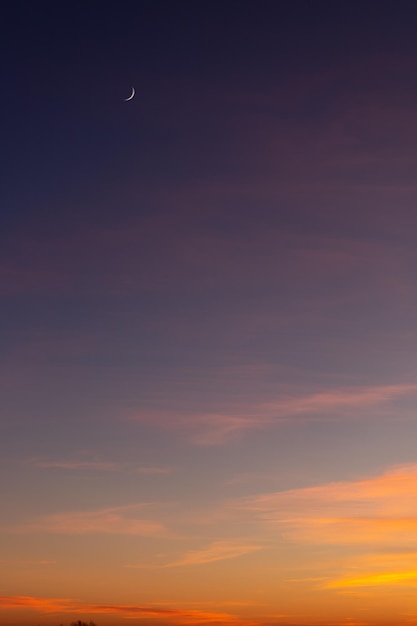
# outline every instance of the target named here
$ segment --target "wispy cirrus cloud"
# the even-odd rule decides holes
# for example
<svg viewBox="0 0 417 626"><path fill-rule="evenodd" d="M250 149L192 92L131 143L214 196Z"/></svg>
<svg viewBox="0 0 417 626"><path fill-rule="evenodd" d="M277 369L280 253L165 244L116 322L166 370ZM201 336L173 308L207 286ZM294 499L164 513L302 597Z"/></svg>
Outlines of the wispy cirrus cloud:
<svg viewBox="0 0 417 626"><path fill-rule="evenodd" d="M171 567L176 566L197 565L210 563L218 561L236 558L262 549L261 545L253 543L220 541L217 541L212 543L208 546L200 550L190 551L182 558L176 562L170 564Z"/></svg>
<svg viewBox="0 0 417 626"><path fill-rule="evenodd" d="M37 467L47 469L57 469L79 471L110 471L119 472L123 471L131 473L136 473L146 475L168 475L173 473L173 469L165 466L141 466L137 467L128 463L113 462L109 461L89 460L72 459L64 460L50 460L32 459L28 462Z"/></svg>
<svg viewBox="0 0 417 626"><path fill-rule="evenodd" d="M188 415L154 411L150 413L139 413L131 417L132 420L147 422L169 428L186 432L189 439L193 444L206 446L222 445L248 431L263 428L272 428L282 423L304 420L315 421L345 419L353 419L358 416L370 418L387 414L388 410L395 406L397 401L417 393L417 383L397 384L325 390L301 395L282 395L274 401L237 407L230 411L202 414L201 413Z"/></svg>
<svg viewBox="0 0 417 626"><path fill-rule="evenodd" d="M340 558L332 564L331 574L310 580L320 588L347 593L359 589L399 586L417 587L417 570L415 565L417 552L417 463L388 468L383 474L350 481L339 481L311 487L271 492L241 499L233 503L236 508L252 515L260 521L264 533L271 535L277 533L287 542L317 546L336 546L350 549L352 556ZM341 570L339 574L334 573L335 566Z"/></svg>
<svg viewBox="0 0 417 626"><path fill-rule="evenodd" d="M46 559L32 560L7 559L0 559L0 565L10 567L46 567L56 565L58 561Z"/></svg>
<svg viewBox="0 0 417 626"><path fill-rule="evenodd" d="M11 528L6 528L2 531L22 534L29 533L66 534L72 535L89 534L132 535L147 536L159 536L167 534L167 528L160 522L137 516L150 505L142 503L138 504L88 511L81 511L53 514L38 518L32 522Z"/></svg>
<svg viewBox="0 0 417 626"><path fill-rule="evenodd" d="M362 587L375 587L402 584L400 585L409 584L416 588L417 584L417 569L407 571L391 571L379 573L370 573L361 576L341 578L327 582L323 587L327 589L340 589Z"/></svg>
<svg viewBox="0 0 417 626"><path fill-rule="evenodd" d="M417 384L391 384L393 385L348 388L319 392L304 396L280 399L278 401L263 405L265 409L275 412L277 416L282 417L294 415L313 414L327 415L333 413L337 415L344 414L353 410L377 407L387 404L400 397L417 392Z"/></svg>
<svg viewBox="0 0 417 626"><path fill-rule="evenodd" d="M201 549L189 551L181 558L176 561L157 566L150 566L160 568L169 568L173 567L202 565L219 561L232 559L261 550L263 546L254 542L240 541L215 541ZM149 566L140 565L128 565L125 567L136 569L141 569Z"/></svg>
<svg viewBox="0 0 417 626"><path fill-rule="evenodd" d="M66 460L68 461L49 461L34 461L33 463L36 467L45 468L52 468L68 470L81 470L104 471L119 471L124 467L119 464L112 462L90 461Z"/></svg>
<svg viewBox="0 0 417 626"><path fill-rule="evenodd" d="M210 414L206 415L202 415L191 418L187 425L191 430L190 439L192 443L204 446L221 445L228 442L235 437L249 430L255 429L267 424L269 420L261 416L245 417L221 414Z"/></svg>
<svg viewBox="0 0 417 626"><path fill-rule="evenodd" d="M67 598L50 598L27 596L0 596L0 609L31 609L44 614L61 613L78 614L82 613L93 614L114 614L126 619L153 619L174 621L180 624L216 623L221 624L249 624L249 622L240 619L235 615L229 613L208 611L194 609L172 608L157 606L92 603L87 603Z"/></svg>
<svg viewBox="0 0 417 626"><path fill-rule="evenodd" d="M320 486L268 493L240 500L236 506L253 513L271 528L276 528L288 540L302 543L347 545L345 544L401 546L417 546L417 503L415 497L417 490L417 463L405 466L395 467L376 477L353 481L328 483Z"/></svg>
<svg viewBox="0 0 417 626"><path fill-rule="evenodd" d="M144 475L168 475L174 472L173 468L160 466L143 466L141 467L137 467L135 470L136 473Z"/></svg>
<svg viewBox="0 0 417 626"><path fill-rule="evenodd" d="M360 554L354 554L343 562L345 574L335 578L324 578L323 589L346 590L360 588L376 588L380 587L404 585L413 587L417 587L417 571L416 567L417 551L410 551L406 549L400 549L394 552L383 551Z"/></svg>

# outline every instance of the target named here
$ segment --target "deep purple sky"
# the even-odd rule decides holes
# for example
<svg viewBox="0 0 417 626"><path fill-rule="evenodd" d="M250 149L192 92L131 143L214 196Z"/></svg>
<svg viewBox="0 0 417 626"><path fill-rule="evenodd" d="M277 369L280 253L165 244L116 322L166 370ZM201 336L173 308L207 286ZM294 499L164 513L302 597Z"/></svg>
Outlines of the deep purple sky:
<svg viewBox="0 0 417 626"><path fill-rule="evenodd" d="M417 12L411 3L200 2L134 2L14 3L3 12L1 128L3 155L0 244L1 351L0 359L0 625L52 624L90 615L98 623L123 617L173 623L270 624L416 624L414 560L417 553L417 512L412 504L417 484L416 424L417 392ZM158 605L169 607L166 616L149 609ZM133 85L137 96L125 103ZM79 561L87 563L80 578Z"/></svg>

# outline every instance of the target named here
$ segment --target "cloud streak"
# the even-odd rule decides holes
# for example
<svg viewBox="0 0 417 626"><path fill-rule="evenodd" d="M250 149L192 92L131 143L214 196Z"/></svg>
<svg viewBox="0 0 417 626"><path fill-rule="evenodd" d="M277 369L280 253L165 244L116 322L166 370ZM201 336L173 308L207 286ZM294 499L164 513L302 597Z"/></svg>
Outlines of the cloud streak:
<svg viewBox="0 0 417 626"><path fill-rule="evenodd" d="M137 467L135 470L136 473L144 475L168 475L173 473L173 469L168 467L158 466L145 466L141 467Z"/></svg>
<svg viewBox="0 0 417 626"><path fill-rule="evenodd" d="M115 604L85 603L73 599L63 598L41 598L30 596L0 596L0 609L31 609L41 613L67 613L78 614L82 613L99 614L113 614L128 619L154 619L174 621L181 624L217 623L222 624L248 624L248 622L239 619L234 615L227 613L221 613L190 609L181 609L152 606Z"/></svg>
<svg viewBox="0 0 417 626"><path fill-rule="evenodd" d="M390 385L353 388L342 390L333 390L316 393L302 397L290 398L263 405L265 409L269 410L280 417L295 415L315 414L324 415L334 414L343 415L352 411L377 407L388 404L397 398L417 392L417 384L394 384Z"/></svg>
<svg viewBox="0 0 417 626"><path fill-rule="evenodd" d="M263 547L254 543L217 541L202 549L188 552L182 559L167 566L169 567L180 566L200 565L235 558L261 550Z"/></svg>
<svg viewBox="0 0 417 626"><path fill-rule="evenodd" d="M125 566L128 568L135 569L161 569L186 566L198 566L207 564L236 558L262 550L265 547L254 542L250 543L243 541L214 541L202 549L189 551L181 558L175 561L161 565L135 565L131 564Z"/></svg>
<svg viewBox="0 0 417 626"><path fill-rule="evenodd" d="M417 586L417 571L415 566L417 555L416 551L399 550L396 552L387 552L384 550L381 552L365 553L361 555L354 555L344 562L346 574L337 578L326 579L322 586L323 589L329 589L345 591L350 589L361 588L374 588L390 586L404 586L413 587Z"/></svg>
<svg viewBox="0 0 417 626"><path fill-rule="evenodd" d="M244 510L251 511L270 528L275 528L287 539L294 542L318 544L338 544L342 545L355 544L398 545L417 546L417 504L414 496L417 491L417 464L391 468L382 475L362 480L330 483L325 485L263 494L241 500L237 506Z"/></svg>
<svg viewBox="0 0 417 626"><path fill-rule="evenodd" d="M159 522L138 517L137 513L142 511L149 505L145 504L130 505L89 511L81 511L53 514L39 518L31 523L4 530L20 534L30 533L65 534L71 535L96 534L154 536L161 536L167 533L165 526Z"/></svg>
<svg viewBox="0 0 417 626"><path fill-rule="evenodd" d="M354 387L321 391L303 395L283 396L273 401L236 408L231 412L183 415L159 411L135 414L131 419L137 421L186 432L191 443L203 446L213 446L225 444L248 431L265 428L272 428L280 424L295 421L321 421L362 418L366 417L370 418L386 416L389 410L396 406L396 402L417 393L417 384L395 384L378 386ZM401 409L396 408L396 417Z"/></svg>
<svg viewBox="0 0 417 626"><path fill-rule="evenodd" d="M33 463L36 467L58 469L71 470L104 471L118 471L122 469L122 465L112 462L88 461L67 460L69 461L37 461Z"/></svg>
<svg viewBox="0 0 417 626"><path fill-rule="evenodd" d="M341 589L361 587L375 587L399 584L412 584L413 586L417 586L417 570L411 571L404 571L377 573L369 574L364 576L340 579L329 582L324 585L324 588L331 589Z"/></svg>
<svg viewBox="0 0 417 626"><path fill-rule="evenodd" d="M173 473L173 469L168 467L160 466L144 466L134 467L132 464L93 460L92 461L84 460L72 459L60 461L61 460L40 460L36 459L29 462L36 467L47 469L59 469L73 471L112 471L116 472L123 471L145 475L168 475Z"/></svg>

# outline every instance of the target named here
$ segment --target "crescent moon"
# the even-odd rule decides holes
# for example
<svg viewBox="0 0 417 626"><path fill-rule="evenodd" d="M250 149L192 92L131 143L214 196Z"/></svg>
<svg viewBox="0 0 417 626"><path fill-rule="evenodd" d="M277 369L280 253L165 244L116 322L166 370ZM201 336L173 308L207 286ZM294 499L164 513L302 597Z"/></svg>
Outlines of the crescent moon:
<svg viewBox="0 0 417 626"><path fill-rule="evenodd" d="M127 98L126 97L125 101L129 101L132 100L135 95L135 90L133 86L132 87L132 91L131 95Z"/></svg>

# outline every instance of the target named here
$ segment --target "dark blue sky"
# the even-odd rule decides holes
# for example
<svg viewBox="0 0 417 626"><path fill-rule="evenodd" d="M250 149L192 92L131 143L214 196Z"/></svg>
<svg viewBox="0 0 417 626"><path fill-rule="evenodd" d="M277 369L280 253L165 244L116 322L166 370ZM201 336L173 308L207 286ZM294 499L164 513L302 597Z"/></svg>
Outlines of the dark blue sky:
<svg viewBox="0 0 417 626"><path fill-rule="evenodd" d="M118 623L125 618L178 626L201 623L229 626L375 624L408 624L415 613L414 565L417 542L415 529L417 346L417 210L417 11L411 3L225 2L64 2L13 3L1 13L2 96L0 121L3 158L0 210L0 557L0 624L20 626L66 622L86 616L100 623ZM133 85L137 95L126 103Z"/></svg>

